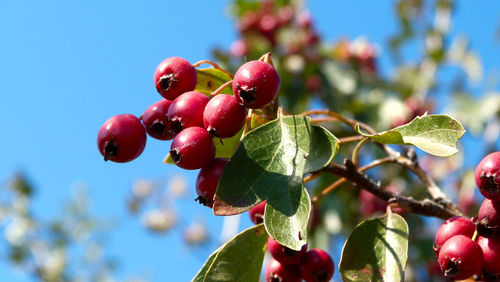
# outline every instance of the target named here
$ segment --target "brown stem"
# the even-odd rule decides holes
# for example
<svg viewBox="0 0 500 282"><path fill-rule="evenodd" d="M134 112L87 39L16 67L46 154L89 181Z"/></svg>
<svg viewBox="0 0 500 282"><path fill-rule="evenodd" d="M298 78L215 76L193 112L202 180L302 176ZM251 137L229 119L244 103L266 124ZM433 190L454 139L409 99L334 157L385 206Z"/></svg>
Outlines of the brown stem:
<svg viewBox="0 0 500 282"><path fill-rule="evenodd" d="M382 189L379 183L375 182L366 175L356 169L351 160L346 159L344 166L334 163L331 164L323 169L325 171L345 178L350 181L356 186L361 189L365 189L379 198L389 203L397 203L399 207L400 207L407 211L414 213L443 219L447 219L453 216L464 215L457 209L451 209L447 206L433 200L427 199L421 200L417 200L411 197L404 196Z"/></svg>
<svg viewBox="0 0 500 282"><path fill-rule="evenodd" d="M359 135L355 135L357 136L351 136L340 138L339 139L339 144L343 144L352 142L356 142L361 140L365 138L366 137Z"/></svg>
<svg viewBox="0 0 500 282"><path fill-rule="evenodd" d="M220 67L218 64L210 60L202 60L193 64L192 63L193 67L197 67L203 64L209 64L214 68L219 70L223 72L232 78L234 77L234 75Z"/></svg>
<svg viewBox="0 0 500 282"><path fill-rule="evenodd" d="M220 94L221 91L225 88L231 84L232 84L233 80L229 80L231 81L228 81L223 84L219 87L213 92L210 95L211 98L219 94Z"/></svg>
<svg viewBox="0 0 500 282"><path fill-rule="evenodd" d="M340 121L336 118L330 117L326 117L324 118L312 118L311 121L313 123L330 122L335 122Z"/></svg>

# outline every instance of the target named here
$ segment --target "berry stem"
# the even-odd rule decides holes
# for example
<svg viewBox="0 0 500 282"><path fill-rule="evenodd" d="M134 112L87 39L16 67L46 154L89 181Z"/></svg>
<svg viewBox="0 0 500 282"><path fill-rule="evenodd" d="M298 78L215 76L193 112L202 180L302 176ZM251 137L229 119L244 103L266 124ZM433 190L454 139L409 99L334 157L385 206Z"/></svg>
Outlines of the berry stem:
<svg viewBox="0 0 500 282"><path fill-rule="evenodd" d="M357 158L358 160L358 154L363 145L369 141L371 140L367 137L365 137L357 144L353 150L352 155L353 164L356 166L358 165Z"/></svg>
<svg viewBox="0 0 500 282"><path fill-rule="evenodd" d="M203 64L208 64L212 66L214 68L219 70L223 72L232 78L235 76L231 73L227 71L222 68L216 63L210 60L202 60L193 64L192 63L193 67L197 67Z"/></svg>
<svg viewBox="0 0 500 282"><path fill-rule="evenodd" d="M340 138L339 139L339 144L345 144L347 143L359 141L365 138L366 137L359 135L355 135L357 136L351 136Z"/></svg>
<svg viewBox="0 0 500 282"><path fill-rule="evenodd" d="M232 84L233 80L231 80L226 82L220 86L214 91L210 94L210 98L211 98L219 94L220 94L221 91L225 88Z"/></svg>

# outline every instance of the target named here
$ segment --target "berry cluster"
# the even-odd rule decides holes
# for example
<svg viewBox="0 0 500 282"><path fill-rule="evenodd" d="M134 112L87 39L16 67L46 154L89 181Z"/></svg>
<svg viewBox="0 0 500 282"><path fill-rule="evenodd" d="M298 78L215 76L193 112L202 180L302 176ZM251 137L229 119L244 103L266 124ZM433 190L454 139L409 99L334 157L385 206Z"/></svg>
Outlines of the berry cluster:
<svg viewBox="0 0 500 282"><path fill-rule="evenodd" d="M267 249L272 257L266 266L265 275L266 282L275 282L288 281L292 282L305 280L307 282L325 282L330 280L334 273L334 262L328 253L324 250L315 248L307 251L307 245L305 245L298 251L293 250L280 244L270 236L267 243ZM263 201L249 210L250 219L256 224L262 223L266 202L267 201Z"/></svg>
<svg viewBox="0 0 500 282"><path fill-rule="evenodd" d="M498 281L500 278L500 173L500 152L495 152L486 156L478 165L475 172L475 180L481 194L486 198L482 203L475 221L462 217L454 217L449 219L442 224L437 233L434 244L434 249L438 258L439 264L445 276L457 280L466 279L476 274L479 279L487 281Z"/></svg>
<svg viewBox="0 0 500 282"><path fill-rule="evenodd" d="M196 190L199 196L197 200L202 204L212 207L214 194L222 171L228 159L215 159L216 149L213 138L228 138L237 134L245 124L247 108L256 109L266 106L276 98L280 85L280 76L271 64L264 61L251 61L242 65L235 74L232 85L234 95L220 94L210 97L195 90L197 83L197 73L195 67L184 59L177 57L171 57L160 63L154 74L154 81L156 89L164 99L155 103L146 109L141 119L129 114L114 116L105 123L99 131L97 141L99 150L106 160L117 162L128 162L136 158L143 152L146 142L146 133L153 138L161 140L173 140L171 145L170 156L177 166L188 170L201 169L196 184Z"/></svg>

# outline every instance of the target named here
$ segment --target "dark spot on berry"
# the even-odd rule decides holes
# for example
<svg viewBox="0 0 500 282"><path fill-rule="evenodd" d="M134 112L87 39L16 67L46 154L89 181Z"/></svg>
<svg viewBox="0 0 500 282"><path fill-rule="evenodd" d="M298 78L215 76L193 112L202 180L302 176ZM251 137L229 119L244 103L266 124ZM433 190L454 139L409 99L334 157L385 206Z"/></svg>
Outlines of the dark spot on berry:
<svg viewBox="0 0 500 282"><path fill-rule="evenodd" d="M498 184L495 182L496 174L486 174L483 170L479 178L480 186L479 184L479 189L483 192L489 195L495 196L498 194L499 190Z"/></svg>
<svg viewBox="0 0 500 282"><path fill-rule="evenodd" d="M271 276L269 281L272 282L283 282L282 279L278 276L274 275L272 278Z"/></svg>
<svg viewBox="0 0 500 282"><path fill-rule="evenodd" d="M242 87L238 84L236 84L236 88L238 89L239 95L243 100L244 102L249 103L253 102L256 100L255 93L257 89L256 87L250 88L244 88Z"/></svg>
<svg viewBox="0 0 500 282"><path fill-rule="evenodd" d="M201 204L208 207L212 207L213 205L213 201L211 200L206 199L204 196L200 196L196 198L195 201L197 201Z"/></svg>
<svg viewBox="0 0 500 282"><path fill-rule="evenodd" d="M181 156L177 151L176 149L170 151L170 155L172 159L176 164L180 162L181 160Z"/></svg>
<svg viewBox="0 0 500 282"><path fill-rule="evenodd" d="M218 137L217 132L215 128L209 128L208 131L212 136L217 137Z"/></svg>
<svg viewBox="0 0 500 282"><path fill-rule="evenodd" d="M162 91L166 91L171 87L174 82L178 81L174 76L173 74L168 74L159 78L158 84L160 88Z"/></svg>
<svg viewBox="0 0 500 282"><path fill-rule="evenodd" d="M443 272L446 277L454 277L458 275L460 271L459 267L460 261L460 259L454 261L450 259L446 265L444 265L444 267Z"/></svg>
<svg viewBox="0 0 500 282"><path fill-rule="evenodd" d="M315 281L323 282L327 282L329 277L329 273L327 271L321 270L323 271L320 271L313 273L313 275L316 279Z"/></svg>
<svg viewBox="0 0 500 282"><path fill-rule="evenodd" d="M166 129L167 129L166 125L165 125L159 120L155 120L151 125L149 128L149 131L158 136L162 135L164 134Z"/></svg>
<svg viewBox="0 0 500 282"><path fill-rule="evenodd" d="M498 232L499 226L491 224L489 219L490 218L486 217L484 218L476 224L477 226L477 230L478 234L484 237L489 238L494 237Z"/></svg>
<svg viewBox="0 0 500 282"><path fill-rule="evenodd" d="M180 120L176 119L175 119L171 121L171 129L176 133L178 133L182 131L183 129L182 122Z"/></svg>
<svg viewBox="0 0 500 282"><path fill-rule="evenodd" d="M111 140L105 142L104 147L104 160L107 161L114 157L118 155L118 151L119 149L115 141L114 142L114 138L109 139Z"/></svg>

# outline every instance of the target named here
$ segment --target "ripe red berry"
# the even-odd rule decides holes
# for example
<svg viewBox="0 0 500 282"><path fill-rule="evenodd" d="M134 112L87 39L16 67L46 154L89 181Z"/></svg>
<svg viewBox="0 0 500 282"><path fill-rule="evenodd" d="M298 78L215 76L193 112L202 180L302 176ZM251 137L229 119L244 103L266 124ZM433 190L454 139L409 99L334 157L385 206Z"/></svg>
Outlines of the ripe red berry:
<svg viewBox="0 0 500 282"><path fill-rule="evenodd" d="M272 102L278 93L280 85L280 77L274 67L267 63L262 61L251 61L242 65L235 74L233 81L233 92L236 98L246 107L255 109L263 107Z"/></svg>
<svg viewBox="0 0 500 282"><path fill-rule="evenodd" d="M204 126L211 135L221 138L226 138L231 137L238 133L244 124L246 119L246 108L241 105L234 96L221 94L212 98L207 104L203 113L203 120Z"/></svg>
<svg viewBox="0 0 500 282"><path fill-rule="evenodd" d="M500 238L491 238L479 237L477 243L481 248L483 253L484 263L484 267L486 271L489 275L500 275Z"/></svg>
<svg viewBox="0 0 500 282"><path fill-rule="evenodd" d="M157 90L165 99L173 100L184 92L195 90L197 79L196 69L185 59L177 57L172 57L167 59L166 59L159 64L154 74L154 82Z"/></svg>
<svg viewBox="0 0 500 282"><path fill-rule="evenodd" d="M144 125L148 134L152 137L161 140L169 140L175 137L175 135L171 128L170 124L167 117L168 110L172 101L163 99L149 106L144 113L142 119Z"/></svg>
<svg viewBox="0 0 500 282"><path fill-rule="evenodd" d="M262 223L264 218L264 214L266 203L266 201L263 201L258 204L250 209L248 212L251 220L254 224L258 224Z"/></svg>
<svg viewBox="0 0 500 282"><path fill-rule="evenodd" d="M475 224L471 220L464 217L458 216L450 218L443 223L438 230L436 234L434 245L434 249L437 255L439 251L445 242L450 238L456 235L463 235L472 238L475 231Z"/></svg>
<svg viewBox="0 0 500 282"><path fill-rule="evenodd" d="M204 126L203 121L203 114L205 107L210 100L211 99L202 93L195 91L191 91L185 93L181 95L172 102L168 111L168 118L171 124L171 128L175 133L179 133L181 131L186 128L195 126L202 127Z"/></svg>
<svg viewBox="0 0 500 282"><path fill-rule="evenodd" d="M307 245L304 245L299 251L293 250L287 247L282 245L275 240L269 236L267 244L267 250L271 253L272 257L278 261L282 264L286 265L293 264L299 264L302 258L305 254L307 250Z"/></svg>
<svg viewBox="0 0 500 282"><path fill-rule="evenodd" d="M215 157L216 149L211 136L204 128L198 127L189 127L180 132L174 139L171 145L170 156L177 166L189 170L199 169L209 165L214 158Z"/></svg>
<svg viewBox="0 0 500 282"><path fill-rule="evenodd" d="M140 120L132 114L120 114L112 117L105 122L98 132L97 141L99 151L104 157L105 161L109 160L120 163L128 162L138 157L144 150L146 142L146 132Z"/></svg>
<svg viewBox="0 0 500 282"><path fill-rule="evenodd" d="M496 202L488 199L485 199L481 205L478 214L476 223L478 234L481 236L490 238L500 234L500 202Z"/></svg>
<svg viewBox="0 0 500 282"><path fill-rule="evenodd" d="M334 271L334 263L332 259L329 254L325 250L315 248L308 251L303 257L299 267L301 277L307 282L324 282L329 281L333 277Z"/></svg>
<svg viewBox="0 0 500 282"><path fill-rule="evenodd" d="M475 180L481 194L486 198L493 200L500 200L500 152L494 152L484 157L476 168L475 173Z"/></svg>
<svg viewBox="0 0 500 282"><path fill-rule="evenodd" d="M446 277L456 280L460 280L468 278L475 274L480 275L483 268L483 254L480 246L469 237L462 235L457 235L447 240L440 250L438 260L442 271Z"/></svg>
<svg viewBox="0 0 500 282"><path fill-rule="evenodd" d="M196 182L196 191L198 195L198 199L199 203L209 207L213 207L213 199L222 173L228 160L221 158L216 158L207 166L201 169L198 175Z"/></svg>
<svg viewBox="0 0 500 282"><path fill-rule="evenodd" d="M271 258L266 267L265 274L265 282L299 282L302 280L299 274L297 267L294 265L284 265L279 262L273 258Z"/></svg>

